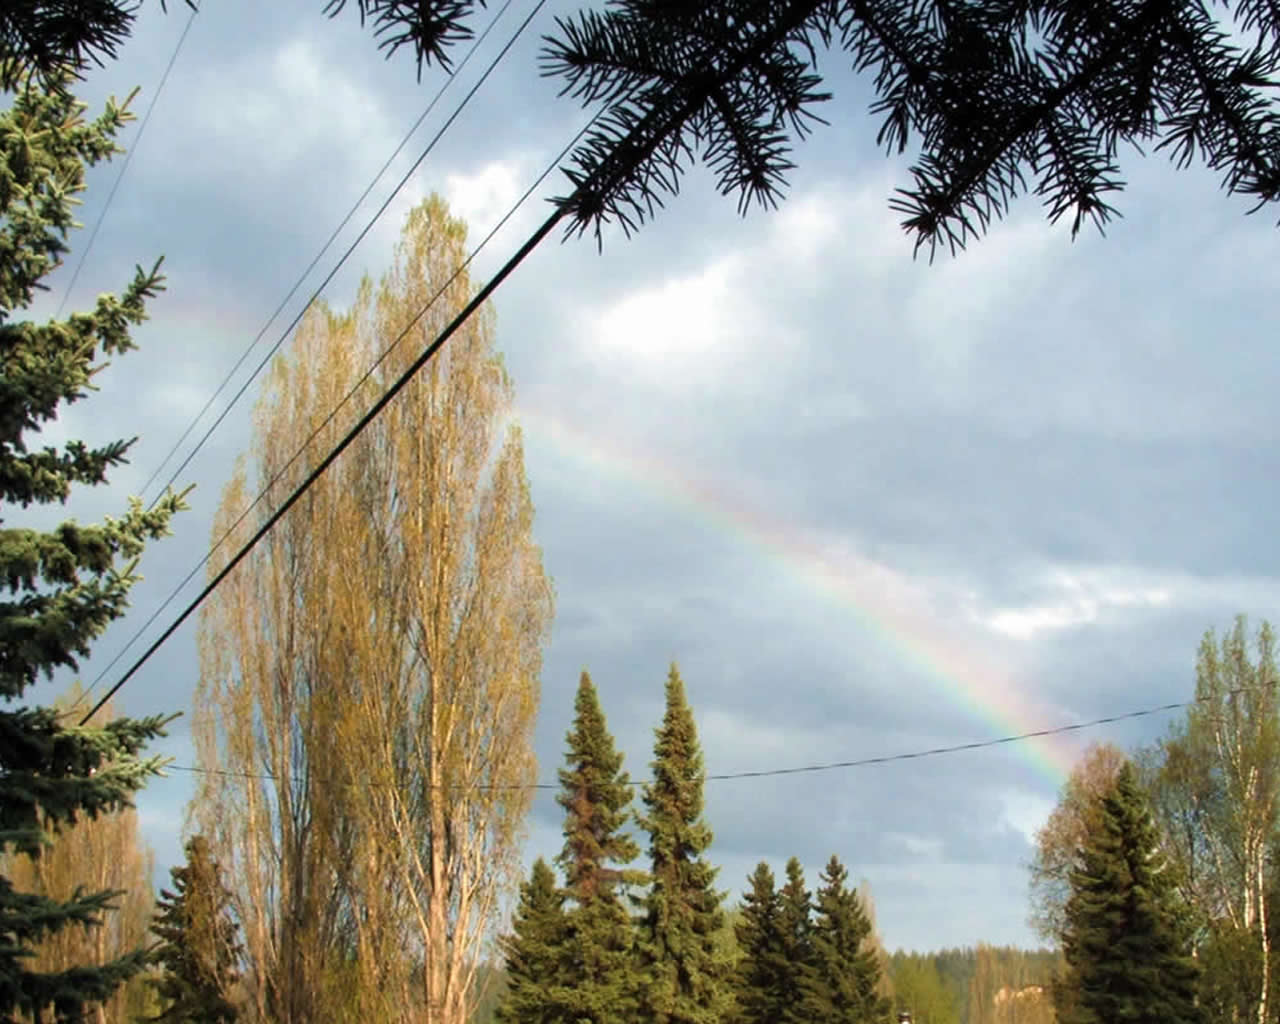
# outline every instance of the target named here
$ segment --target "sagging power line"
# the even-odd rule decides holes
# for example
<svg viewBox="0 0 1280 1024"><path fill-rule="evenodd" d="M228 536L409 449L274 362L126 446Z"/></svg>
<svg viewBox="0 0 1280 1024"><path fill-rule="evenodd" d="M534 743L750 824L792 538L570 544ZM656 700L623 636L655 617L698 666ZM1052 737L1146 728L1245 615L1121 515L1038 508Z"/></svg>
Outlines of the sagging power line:
<svg viewBox="0 0 1280 1024"><path fill-rule="evenodd" d="M1041 738L1086 730L1102 726L1185 709L1201 702L1198 697L1188 701L1174 702L1096 718L1086 721L988 739L863 758L795 766L706 774L705 781L726 781L775 777L862 768L930 758L1015 744ZM245 772L169 764L166 769L201 774L274 781L280 777L271 773ZM533 783L522 785L478 785L458 788L480 792L523 790L548 791L561 789L559 783ZM1247 692L1250 688L1244 686L1221 695L1228 698ZM638 788L647 785L653 780L628 780L627 785ZM346 785L368 785L352 782Z"/></svg>

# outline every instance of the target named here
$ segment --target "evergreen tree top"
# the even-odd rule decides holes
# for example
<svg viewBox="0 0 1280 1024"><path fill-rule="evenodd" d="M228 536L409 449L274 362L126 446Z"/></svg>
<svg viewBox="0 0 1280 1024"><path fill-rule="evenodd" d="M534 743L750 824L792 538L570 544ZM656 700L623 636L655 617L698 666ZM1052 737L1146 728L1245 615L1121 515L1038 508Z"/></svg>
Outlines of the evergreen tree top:
<svg viewBox="0 0 1280 1024"><path fill-rule="evenodd" d="M233 1024L239 1013L228 997L237 977L236 964L242 950L238 937L238 929L229 914L230 897L223 885L219 866L204 835L195 835L185 844L186 864L170 869L175 891L162 890L152 930L161 942L151 958L164 972L151 983L167 1008L149 1020L179 1024Z"/></svg>
<svg viewBox="0 0 1280 1024"><path fill-rule="evenodd" d="M870 940L871 924L856 890L847 887L848 871L834 854L823 871L816 901L817 914L812 929L812 962L802 981L805 1008L810 1020L823 1020L838 1024L857 1024L887 1018L889 1003L879 995L880 963Z"/></svg>
<svg viewBox="0 0 1280 1024"><path fill-rule="evenodd" d="M566 813L564 828L565 845L556 860L565 871L568 896L580 903L592 900L602 889L609 892L627 873L608 865L627 865L640 853L637 845L624 831L633 794L628 773L623 770L623 756L616 748L590 675L582 672L575 702L575 719L567 737L566 767L559 772L561 792L556 799Z"/></svg>
<svg viewBox="0 0 1280 1024"><path fill-rule="evenodd" d="M715 939L723 924L722 894L713 887L717 871L705 857L713 836L702 816L704 775L696 728L679 672L673 663L665 685L666 711L656 735L652 782L645 787L644 800L648 813L639 817L649 836L651 883L646 898L640 946L649 976L643 1003L642 1018L660 1024L718 1024L732 1001L730 961Z"/></svg>
<svg viewBox="0 0 1280 1024"><path fill-rule="evenodd" d="M652 781L645 787L644 800L653 813L668 813L688 822L695 821L703 811L705 772L693 714L687 700L684 683L674 662L670 667L665 686L665 710L662 723L657 730L652 767Z"/></svg>

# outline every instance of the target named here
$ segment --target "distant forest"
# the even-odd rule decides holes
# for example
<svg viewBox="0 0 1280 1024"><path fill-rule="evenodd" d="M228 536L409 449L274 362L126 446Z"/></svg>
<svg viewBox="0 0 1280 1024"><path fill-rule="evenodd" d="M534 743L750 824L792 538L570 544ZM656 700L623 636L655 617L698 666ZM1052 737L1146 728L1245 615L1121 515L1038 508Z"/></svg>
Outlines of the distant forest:
<svg viewBox="0 0 1280 1024"><path fill-rule="evenodd" d="M899 951L885 956L889 993L896 1011L911 1010L914 1024L1051 1024L1055 1020L1047 986L1060 963L1059 954L1048 950L1030 951L1016 948L981 945L975 948L951 949L926 953ZM478 1001L472 1024L494 1024L494 1011L506 985L502 968L489 964L477 972ZM732 913L726 927L726 940L732 943Z"/></svg>

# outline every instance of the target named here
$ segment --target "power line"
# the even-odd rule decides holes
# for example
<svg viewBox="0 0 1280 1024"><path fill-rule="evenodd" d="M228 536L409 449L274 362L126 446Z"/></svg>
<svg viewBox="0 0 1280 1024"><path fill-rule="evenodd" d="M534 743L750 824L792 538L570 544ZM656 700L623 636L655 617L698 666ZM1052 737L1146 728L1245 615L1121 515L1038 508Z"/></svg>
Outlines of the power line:
<svg viewBox="0 0 1280 1024"><path fill-rule="evenodd" d="M529 187L402 330L285 463L203 557L185 576L85 691L84 695L96 687L123 655L159 617L268 493L400 343L551 173L598 119L599 113L589 120L559 152ZM234 559L130 668L127 672L81 720L82 726L106 703L177 628L269 529L355 437L350 432L338 448L304 482ZM462 323L479 304L474 299L417 362L397 382L393 389L397 392ZM386 395L353 429L357 434L391 398ZM509 260L508 265L484 288L483 296L490 294L514 266ZM558 213L540 228L538 242L559 217ZM527 244L521 251L525 256L534 247Z"/></svg>
<svg viewBox="0 0 1280 1024"><path fill-rule="evenodd" d="M785 25L744 51L734 53L731 63L714 74L698 71L688 89L670 89L664 100L639 119L600 164L597 173L584 179L569 173L576 186L570 196L556 200L555 210L477 294L290 495L227 564L83 719L82 723L115 694L257 544L428 361L543 240L567 214L580 215L580 206L588 210L613 188L633 175L663 144L671 132L685 123L710 98L722 82L740 73L765 50L783 40ZM397 344L429 309L425 305L396 339ZM597 118L608 113L616 119L619 111L616 105L598 112Z"/></svg>
<svg viewBox="0 0 1280 1024"><path fill-rule="evenodd" d="M175 481L224 420L229 413L301 321L302 318L352 254L522 34L547 1L539 1L151 502L151 508ZM72 712L87 698L181 590L207 562L230 534L245 517L255 507L306 447L330 422L338 410L342 408L354 393L355 388L344 397L338 406L312 434L301 448L170 595L113 657L67 712ZM240 367L290 298L379 179L376 177L245 351L222 383L143 487L144 494L164 466L208 409L242 363ZM472 253L431 300L431 305L467 266L484 246L528 197L528 191ZM377 176L381 176L445 90L442 88ZM389 349L386 349L356 386L358 389L402 338L398 337ZM511 3L508 1L476 42L477 47ZM535 181L534 188L554 169L554 163ZM476 48L474 46L459 65L459 72ZM567 149L557 156L556 162L563 158ZM574 139L575 144L582 134L581 131ZM427 311L420 311L419 318Z"/></svg>
<svg viewBox="0 0 1280 1024"><path fill-rule="evenodd" d="M177 42L132 142L125 154L125 158L96 221L85 246L82 250L66 290L56 310L55 319L60 319L79 277L109 209L143 135L198 12L198 8L193 6L185 26Z"/></svg>
<svg viewBox="0 0 1280 1024"><path fill-rule="evenodd" d="M142 493L146 493L235 375L366 199L509 8L513 0L507 0L445 81L391 154L314 257L212 394L143 485ZM306 302L299 313L191 451L152 500L152 507L194 458L279 348L288 335L308 310L431 151L524 28L523 24L511 41L460 104L446 124L431 141L358 237Z"/></svg>
<svg viewBox="0 0 1280 1024"><path fill-rule="evenodd" d="M1188 708L1202 701L1200 697L1093 719L1087 721L984 740L856 759L788 767L706 774L705 781L726 781L784 776L860 768L916 760L1008 745L1045 737L1079 731ZM264 780L275 780L279 777L271 773L244 772L167 764L166 768L189 773ZM556 783L533 783L522 785L482 785L462 788L483 792L540 790L556 790L561 787ZM1243 687L1226 692L1225 698L1248 692L1253 687ZM629 780L627 784L633 787L649 785L652 780Z"/></svg>

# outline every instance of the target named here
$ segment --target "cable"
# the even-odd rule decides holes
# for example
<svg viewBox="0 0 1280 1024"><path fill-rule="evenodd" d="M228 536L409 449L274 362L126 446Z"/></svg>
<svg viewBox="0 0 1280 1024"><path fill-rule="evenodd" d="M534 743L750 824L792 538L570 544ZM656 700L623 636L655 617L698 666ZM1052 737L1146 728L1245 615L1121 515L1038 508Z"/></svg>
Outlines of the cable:
<svg viewBox="0 0 1280 1024"><path fill-rule="evenodd" d="M710 81L702 81L693 91L671 90L664 101L639 120L618 144L615 151L626 151L626 156L613 162L606 161L600 174L578 182L571 196L557 200L554 211L432 343L290 495L228 563L82 720L82 724L114 695L274 526L421 368L546 237L562 219L584 201L590 203L635 172L673 130L710 100L721 79L741 72L765 47L779 41L767 36L746 53L735 54L735 64L720 70L720 76ZM429 306L424 306L395 341L398 342L425 313Z"/></svg>
<svg viewBox="0 0 1280 1024"><path fill-rule="evenodd" d="M512 0L507 0L448 77L395 149L309 264L197 414L141 488L144 495L214 403L325 254L417 131L511 5ZM151 502L151 508L192 460L280 346L298 320L295 320L228 405ZM412 174L431 151L443 133L443 129L425 150L408 174L400 182L357 240L356 245L378 219ZM346 251L330 274L304 305L299 318L311 307L323 289L352 254L353 246ZM454 117L466 106L470 93L455 112Z"/></svg>
<svg viewBox="0 0 1280 1024"><path fill-rule="evenodd" d="M385 211L396 196L416 171L442 137L493 71L518 39L525 29L545 4L546 0L539 0L534 8L521 24L516 31L496 57L491 62L479 80L475 83L471 89L462 100L449 118L432 139L422 153L397 184L392 192L386 199L360 233L347 249L334 267L315 290L307 302L292 320L256 367L251 375L245 380L227 405L220 413L191 451L173 473L164 486L152 501L150 507L153 507L160 497L174 482L195 456L202 447L221 424L234 406L265 367L294 330L300 322L302 318L310 307L341 268L367 234L375 225L377 221ZM68 711L68 714L74 711L80 704L83 700L87 698L102 680L138 640L143 632L153 623L158 616L172 601L176 595L176 590L152 615L143 625L125 644L113 657L88 687L84 690L82 694ZM287 468L291 466L301 452L300 450L279 473L272 481L264 491L264 493L259 495L250 506L246 513L241 516L231 528L208 553L203 561L192 570L179 586L178 591L189 582L195 573L199 571L226 538L229 534L243 519L247 512L257 505L265 494ZM195 424L209 407L219 391L228 383L231 377L247 357L265 332L271 322L278 314L281 308L288 302L289 296L286 296L285 300L264 326L262 330L242 355L240 359L214 395L206 404L189 427L183 437L187 436L194 427ZM528 191L525 195L499 223L498 225L473 252L466 262L458 269L450 280L445 286L446 289L449 283L469 265L471 261L478 253L494 234L514 213L528 196ZM177 447L176 445L165 458L161 465L143 487L144 493L163 467L172 456ZM324 250L322 249L315 259L304 273L302 277L290 293L290 297L318 261ZM390 351L389 348L379 359L360 382L361 383L372 373ZM555 168L553 164L539 177L535 183L534 188L538 184ZM312 434L308 441L316 436L332 419L333 413L329 418ZM351 214L348 214L348 216L340 226L335 230L334 235L336 235L350 218ZM341 408L351 396L350 392L340 403L338 408ZM374 183L371 183L365 193L365 197L377 181L376 177ZM443 293L444 287L433 298L432 302ZM557 159L557 163L568 150L566 148ZM396 154L393 154L391 158L384 167L390 164ZM426 313L426 308L419 313L419 318ZM581 138L582 132L579 133L574 140L575 144L577 139ZM356 205L357 209L364 197L363 195ZM465 63L465 59L459 66L459 71ZM588 122L588 127L595 121L594 117L591 122ZM397 338L392 347L397 344L400 338ZM467 54L468 58L473 51L474 52L474 49ZM496 20L488 28L492 28ZM511 0L507 0L508 7ZM181 445L181 438L177 444ZM435 99L431 102L434 106ZM325 243L327 248L329 243ZM431 109L429 106L427 112ZM426 117L425 111L423 117ZM502 10L506 9L505 5ZM423 120L420 118L419 123Z"/></svg>
<svg viewBox="0 0 1280 1024"><path fill-rule="evenodd" d="M1202 701L1197 698L1188 701L1171 703L1098 718L1083 722L966 743L864 758L791 767L708 774L704 781L725 781L804 774L881 765L989 748L1078 731L1187 708ZM200 768L192 766L166 765L171 769L190 773L267 780L276 780L275 774ZM558 783L535 783L523 785L487 786L466 787L481 792L524 790L555 790L561 788ZM1225 692L1224 698L1248 692L1251 686ZM633 787L649 785L652 780L629 780L627 784Z"/></svg>
<svg viewBox="0 0 1280 1024"><path fill-rule="evenodd" d="M193 6L186 24L177 42L141 122L132 144L125 153L125 158L84 248L81 253L65 292L56 310L55 319L60 319L108 211L139 144L198 12L198 8Z"/></svg>
<svg viewBox="0 0 1280 1024"><path fill-rule="evenodd" d="M550 231L562 216L559 208L508 262L407 371L310 475L219 574L130 668L127 672L81 720L82 725L107 702L175 630L296 501L417 371L445 342L482 302ZM110 669L171 603L272 488L357 391L516 212L598 119L597 112L547 166L534 182L396 337L328 415L204 556L188 573L86 690L85 695L98 685Z"/></svg>

